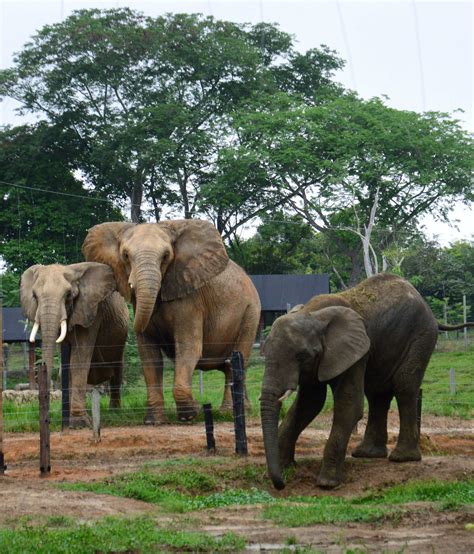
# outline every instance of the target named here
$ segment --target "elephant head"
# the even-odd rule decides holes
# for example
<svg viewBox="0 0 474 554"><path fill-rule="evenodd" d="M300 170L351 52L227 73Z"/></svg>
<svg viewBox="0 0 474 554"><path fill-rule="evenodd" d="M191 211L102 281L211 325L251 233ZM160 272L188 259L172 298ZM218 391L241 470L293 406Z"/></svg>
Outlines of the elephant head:
<svg viewBox="0 0 474 554"><path fill-rule="evenodd" d="M37 330L41 327L43 359L47 365L49 378L53 367L55 344L63 341L68 330L77 325L88 327L94 322L100 302L116 289L116 283L111 268L103 264L86 262L69 265L52 264L47 266L41 265L35 265L26 270L21 277L21 302L24 313L34 324L29 340L34 343Z"/></svg>
<svg viewBox="0 0 474 554"><path fill-rule="evenodd" d="M300 384L310 383L327 382L346 371L363 357L369 351L370 343L362 318L352 309L340 306L334 306L311 312L304 309L294 310L288 314L277 319L265 343L265 368L261 398L261 416L268 471L275 488L280 489L284 488L279 461L278 440L278 423L281 404Z"/></svg>
<svg viewBox="0 0 474 554"><path fill-rule="evenodd" d="M202 287L215 276L224 270L228 263L228 257L220 236L214 226L208 222L200 220L176 220L157 223L136 224L116 222L99 224L90 229L84 242L82 250L86 259L108 264L112 267L120 292L126 299L135 301L135 330L142 333L150 321L159 292L163 301L169 301L183 297Z"/></svg>

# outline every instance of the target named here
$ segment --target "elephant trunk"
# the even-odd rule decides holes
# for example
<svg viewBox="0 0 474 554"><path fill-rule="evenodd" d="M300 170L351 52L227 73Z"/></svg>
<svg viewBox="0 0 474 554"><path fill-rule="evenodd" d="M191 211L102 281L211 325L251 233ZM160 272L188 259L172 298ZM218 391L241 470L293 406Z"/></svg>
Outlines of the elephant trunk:
<svg viewBox="0 0 474 554"><path fill-rule="evenodd" d="M54 365L54 358L56 341L58 338L61 322L66 320L66 313L64 305L58 302L49 302L43 304L39 312L39 321L41 330L42 350L43 363L46 363L49 380L51 376Z"/></svg>
<svg viewBox="0 0 474 554"><path fill-rule="evenodd" d="M261 418L265 450L268 472L274 486L277 490L281 490L286 486L282 476L279 459L278 436L278 425L281 403L278 399L279 394L263 389L260 401L261 407Z"/></svg>
<svg viewBox="0 0 474 554"><path fill-rule="evenodd" d="M147 255L142 255L137 261L135 274L136 280L135 284L136 304L136 309L134 326L136 332L142 332L146 329L151 317L161 285L161 273L155 256Z"/></svg>

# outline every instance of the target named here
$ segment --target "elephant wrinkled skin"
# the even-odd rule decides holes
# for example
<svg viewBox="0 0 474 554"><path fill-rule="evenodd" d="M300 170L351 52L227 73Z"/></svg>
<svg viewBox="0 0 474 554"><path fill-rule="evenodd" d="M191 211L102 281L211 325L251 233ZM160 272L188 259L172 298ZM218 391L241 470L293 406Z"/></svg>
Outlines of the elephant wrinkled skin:
<svg viewBox="0 0 474 554"><path fill-rule="evenodd" d="M194 418L198 410L191 391L193 369L219 369L225 372L226 382L222 409L232 409L230 389L231 372L226 360L234 349L242 352L245 362L248 359L255 336L260 315L260 304L258 295L250 279L243 270L229 259L219 234L211 223L199 220L176 220L156 223L133 224L117 222L97 225L90 230L83 245L83 252L87 260L105 263L112 267L121 294L133 303L135 312L134 324L147 387L147 412L144 423L151 424L165 422L163 392L163 352L174 361L175 367L173 392L179 419L185 421Z"/></svg>
<svg viewBox="0 0 474 554"><path fill-rule="evenodd" d="M363 413L364 391L369 403L368 423L363 440L351 455L358 457L387 457L387 415L393 396L398 404L400 423L398 442L388 459L398 462L421 460L417 422L417 399L423 376L436 342L438 331L447 327L438 324L429 308L415 288L395 275L379 274L342 293L317 296L304 305L277 319L265 344L266 363L261 398L261 414L268 471L276 489L284 488L281 470L294 462L295 444L300 434L322 409L326 398L327 384L331 387L334 399L334 412L331 432L325 447L318 485L329 488L339 485L342 478L342 469L350 434ZM278 430L278 418L282 399L297 388L297 396Z"/></svg>
<svg viewBox="0 0 474 554"><path fill-rule="evenodd" d="M86 411L85 395L87 384L93 385L109 380L111 393L110 406L116 408L120 407L120 389L122 381L123 356L128 330L128 310L126 304L116 291L116 283L111 269L107 265L96 263L85 262L69 265L52 264L47 266L39 265L32 266L23 273L21 280L21 302L24 314L35 323L30 338L33 343L37 330L41 328L42 340L42 354L50 378L53 367L55 344L64 341L71 343L71 365L69 386L71 405L70 425L75 428L90 424L90 419Z"/></svg>

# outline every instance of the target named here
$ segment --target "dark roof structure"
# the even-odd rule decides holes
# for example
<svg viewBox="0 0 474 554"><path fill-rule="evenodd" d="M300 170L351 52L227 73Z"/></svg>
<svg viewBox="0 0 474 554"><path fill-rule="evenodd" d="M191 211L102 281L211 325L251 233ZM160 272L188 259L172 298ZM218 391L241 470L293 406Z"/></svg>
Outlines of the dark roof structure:
<svg viewBox="0 0 474 554"><path fill-rule="evenodd" d="M329 275L325 274L295 275L285 274L283 275L250 275L250 276L260 296L262 311L284 311L298 304L303 304L316 295L329 293Z"/></svg>
<svg viewBox="0 0 474 554"><path fill-rule="evenodd" d="M3 308L3 342L28 342L30 330L25 329L26 316L24 316L20 307L13 308Z"/></svg>

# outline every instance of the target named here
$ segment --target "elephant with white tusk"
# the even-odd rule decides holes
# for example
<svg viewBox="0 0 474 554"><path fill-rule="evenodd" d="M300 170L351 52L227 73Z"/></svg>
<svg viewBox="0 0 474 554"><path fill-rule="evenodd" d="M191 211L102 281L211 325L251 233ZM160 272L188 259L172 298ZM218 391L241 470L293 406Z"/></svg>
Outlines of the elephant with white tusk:
<svg viewBox="0 0 474 554"><path fill-rule="evenodd" d="M21 302L24 313L34 323L29 340L35 343L37 332L41 330L43 360L47 366L49 379L53 368L55 345L67 340L71 345L71 361L70 380L71 414L70 423L72 427L90 426L90 419L86 412L85 395L87 384L94 385L109 379L111 394L110 407L119 407L123 365L123 355L128 329L128 310L126 304L116 291L116 283L111 269L103 264L88 262L69 265L52 264L47 266L39 265L32 266L23 273L21 280Z"/></svg>

